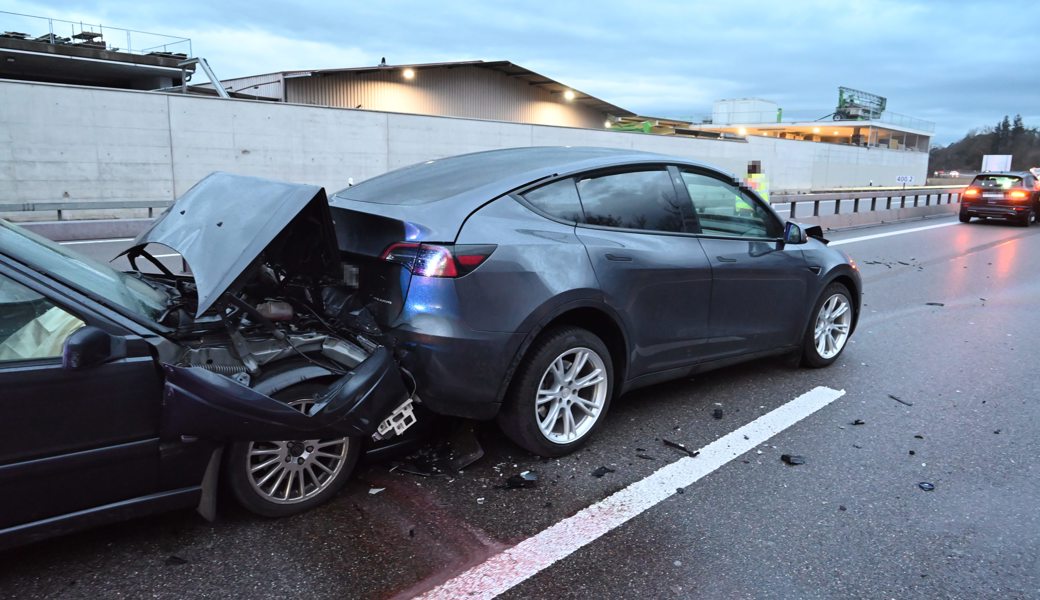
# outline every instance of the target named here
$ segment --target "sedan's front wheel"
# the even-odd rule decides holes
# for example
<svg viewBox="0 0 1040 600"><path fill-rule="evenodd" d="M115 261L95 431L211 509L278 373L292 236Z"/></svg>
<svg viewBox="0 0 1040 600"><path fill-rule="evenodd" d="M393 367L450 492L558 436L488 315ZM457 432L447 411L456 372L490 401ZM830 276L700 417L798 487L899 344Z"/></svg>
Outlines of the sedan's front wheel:
<svg viewBox="0 0 1040 600"><path fill-rule="evenodd" d="M834 362L843 350L851 333L853 318L853 306L848 288L839 283L832 283L825 288L814 308L803 342L803 365L816 368L828 366Z"/></svg>
<svg viewBox="0 0 1040 600"><path fill-rule="evenodd" d="M535 342L517 371L498 421L503 432L518 445L540 456L555 457L570 453L585 443L602 422L609 406L612 392L613 370L610 353L600 338L587 330L574 327L566 327L547 331Z"/></svg>
<svg viewBox="0 0 1040 600"><path fill-rule="evenodd" d="M226 469L227 480L233 495L248 510L265 517L282 517L304 512L329 500L342 488L352 473L361 453L361 440L347 437L339 438L244 442L232 444L227 458ZM327 389L326 385L315 383L302 383L288 388L273 396L304 413L314 404L316 396Z"/></svg>

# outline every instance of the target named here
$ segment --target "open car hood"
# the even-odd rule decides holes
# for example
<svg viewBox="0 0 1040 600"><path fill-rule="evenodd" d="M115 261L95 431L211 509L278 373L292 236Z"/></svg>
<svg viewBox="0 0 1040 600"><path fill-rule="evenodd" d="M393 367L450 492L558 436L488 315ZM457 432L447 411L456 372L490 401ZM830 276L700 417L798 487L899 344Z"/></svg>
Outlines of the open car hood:
<svg viewBox="0 0 1040 600"><path fill-rule="evenodd" d="M262 254L265 263L290 275L337 276L337 250L331 216L324 187L290 183L216 172L203 179L184 194L147 229L136 238L132 246L123 253L133 258L149 243L161 244L179 253L187 263L195 280L198 297L196 317L201 316L226 292L234 293L245 281Z"/></svg>

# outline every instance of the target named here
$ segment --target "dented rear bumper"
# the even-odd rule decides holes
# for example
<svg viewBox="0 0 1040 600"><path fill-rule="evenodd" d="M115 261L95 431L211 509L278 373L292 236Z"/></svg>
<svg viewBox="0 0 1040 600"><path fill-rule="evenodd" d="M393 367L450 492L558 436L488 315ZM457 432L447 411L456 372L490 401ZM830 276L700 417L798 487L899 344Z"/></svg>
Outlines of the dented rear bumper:
<svg viewBox="0 0 1040 600"><path fill-rule="evenodd" d="M378 426L411 396L390 350L380 347L350 372L333 382L316 400L307 412L301 412L283 402L270 397L226 377L199 367L164 366L166 374L161 429L162 437L192 436L227 441L305 439L348 436L370 436L377 432Z"/></svg>

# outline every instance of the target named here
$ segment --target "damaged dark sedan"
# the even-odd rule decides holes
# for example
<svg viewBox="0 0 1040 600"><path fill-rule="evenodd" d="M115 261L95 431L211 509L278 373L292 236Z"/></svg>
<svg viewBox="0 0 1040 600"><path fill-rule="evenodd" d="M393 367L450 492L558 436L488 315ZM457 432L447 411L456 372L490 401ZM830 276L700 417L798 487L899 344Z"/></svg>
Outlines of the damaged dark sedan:
<svg viewBox="0 0 1040 600"><path fill-rule="evenodd" d="M196 185L134 242L127 254L136 271L128 274L92 261L0 219L0 490L0 548L132 516L193 505L211 518L220 479L244 507L264 516L283 516L309 509L333 496L351 474L365 439L389 440L415 424L413 381L382 343L380 331L353 306L353 293L338 257L327 198L321 188L216 173ZM146 251L149 244L161 244L181 253L192 274L173 273Z"/></svg>

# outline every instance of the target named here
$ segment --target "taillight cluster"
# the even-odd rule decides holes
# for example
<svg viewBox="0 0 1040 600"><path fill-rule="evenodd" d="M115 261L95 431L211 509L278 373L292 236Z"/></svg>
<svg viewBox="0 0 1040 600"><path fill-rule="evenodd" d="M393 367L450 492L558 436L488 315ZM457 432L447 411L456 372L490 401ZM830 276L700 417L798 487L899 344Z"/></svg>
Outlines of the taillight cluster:
<svg viewBox="0 0 1040 600"><path fill-rule="evenodd" d="M400 264L409 269L412 274L421 276L449 278L461 277L477 268L490 256L497 246L493 245L464 245L399 242L390 245L382 254L382 259Z"/></svg>
<svg viewBox="0 0 1040 600"><path fill-rule="evenodd" d="M963 198L978 198L981 194L981 190L977 188L973 188L969 187L963 191Z"/></svg>
<svg viewBox="0 0 1040 600"><path fill-rule="evenodd" d="M1029 199L1030 193L1024 190L1019 189L1015 189L1010 191L1008 195L1010 199L1015 200L1024 200Z"/></svg>

